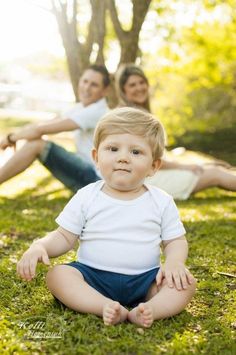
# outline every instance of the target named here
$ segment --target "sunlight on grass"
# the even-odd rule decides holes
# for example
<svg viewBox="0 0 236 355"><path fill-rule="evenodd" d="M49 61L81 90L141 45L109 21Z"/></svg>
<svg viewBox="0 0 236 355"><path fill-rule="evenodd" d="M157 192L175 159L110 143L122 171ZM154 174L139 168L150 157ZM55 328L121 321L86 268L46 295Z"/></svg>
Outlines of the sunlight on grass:
<svg viewBox="0 0 236 355"><path fill-rule="evenodd" d="M189 248L188 266L198 281L197 292L192 301L182 313L172 318L155 322L151 329L141 329L127 323L112 327L105 327L98 317L85 314L79 314L66 308L55 300L46 288L45 277L48 267L40 264L37 270L37 276L31 283L22 282L16 275L16 263L34 239L43 237L47 233L56 228L55 219L73 194L52 176L37 160L28 170L0 186L0 250L1 254L0 269L1 282L0 287L0 331L4 341L0 345L0 352L4 354L95 354L99 355L110 354L166 354L170 355L187 354L221 354L230 355L236 353L233 335L235 324L233 309L235 302L235 277L219 274L221 272L235 275L235 236L236 214L236 194L216 189L210 189L198 194L186 201L177 202L187 233ZM34 317L45 323L45 332L55 332L62 329L61 338L37 339L27 338L28 330L20 326ZM183 152L178 156L185 161L194 162L207 158L194 152ZM68 262L75 259L76 251L72 250L64 256L51 260L51 265ZM63 140L58 136L58 141L72 148L70 137Z"/></svg>
<svg viewBox="0 0 236 355"><path fill-rule="evenodd" d="M35 190L36 193L40 192L40 187L38 190L38 186L41 181L48 179L50 180L47 185L43 186L43 190L46 192L64 188L64 186L57 180L51 177L51 175L39 162L35 162L32 166L22 173L1 185L0 186L0 196L8 197L10 198L17 197L17 195L22 193L22 191L27 190Z"/></svg>

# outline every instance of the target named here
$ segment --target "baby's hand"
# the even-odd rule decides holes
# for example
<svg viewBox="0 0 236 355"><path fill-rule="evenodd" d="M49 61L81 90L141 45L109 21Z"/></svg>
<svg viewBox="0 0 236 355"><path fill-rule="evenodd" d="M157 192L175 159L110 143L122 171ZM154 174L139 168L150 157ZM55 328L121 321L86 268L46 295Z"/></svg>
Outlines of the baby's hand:
<svg viewBox="0 0 236 355"><path fill-rule="evenodd" d="M35 276L36 267L38 262L42 262L46 265L50 265L49 257L48 256L47 252L43 246L39 244L33 244L23 255L17 265L17 272L20 277L25 280L28 281L32 280Z"/></svg>
<svg viewBox="0 0 236 355"><path fill-rule="evenodd" d="M175 287L178 290L182 290L187 289L188 285L190 285L193 283L194 279L193 275L188 270L183 263L177 262L179 263L165 263L165 265L161 266L161 267L156 277L156 280L157 286L161 285L164 278L166 279L167 285L171 288Z"/></svg>

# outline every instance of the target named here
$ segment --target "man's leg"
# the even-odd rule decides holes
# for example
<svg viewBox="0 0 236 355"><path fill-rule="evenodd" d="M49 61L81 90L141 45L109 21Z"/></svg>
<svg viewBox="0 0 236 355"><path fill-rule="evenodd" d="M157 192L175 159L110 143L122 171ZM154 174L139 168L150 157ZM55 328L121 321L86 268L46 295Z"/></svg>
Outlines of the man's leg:
<svg viewBox="0 0 236 355"><path fill-rule="evenodd" d="M30 166L43 150L45 146L46 142L42 139L38 139L38 140L29 141L18 151L7 161L5 165L0 168L0 184L1 184L6 181L27 169Z"/></svg>
<svg viewBox="0 0 236 355"><path fill-rule="evenodd" d="M210 187L218 187L223 189L232 191L236 191L236 176L235 172L229 170L218 166L219 167L212 167L204 168L203 172L200 176L198 182L193 191L193 193L203 190Z"/></svg>
<svg viewBox="0 0 236 355"><path fill-rule="evenodd" d="M195 292L196 282L193 282L193 284L189 285L187 289L179 291L175 288L170 288L164 280L162 285L158 290L156 285L153 285L151 291L147 296L152 297L146 301L148 302L141 303L136 307L129 312L128 316L128 320L131 322L144 327L150 327L154 320L162 319L170 317L175 315L181 312L186 306L189 303Z"/></svg>
<svg viewBox="0 0 236 355"><path fill-rule="evenodd" d="M68 307L78 312L94 314L103 318L105 324L108 325L116 324L125 320L126 320L128 314L128 310L116 302L104 296L93 288L86 282L85 282L82 274L79 270L67 265L57 265L48 272L46 280L47 281L47 285L52 294L64 304Z"/></svg>

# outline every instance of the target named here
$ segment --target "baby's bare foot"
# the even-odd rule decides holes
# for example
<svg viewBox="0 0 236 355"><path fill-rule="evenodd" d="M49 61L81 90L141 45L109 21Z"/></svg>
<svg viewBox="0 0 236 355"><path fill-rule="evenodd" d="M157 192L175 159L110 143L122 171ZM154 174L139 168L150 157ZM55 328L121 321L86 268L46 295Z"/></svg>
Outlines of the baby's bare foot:
<svg viewBox="0 0 236 355"><path fill-rule="evenodd" d="M153 315L153 310L149 304L145 303L140 303L139 305L130 311L128 315L128 319L130 322L146 328L152 327L151 326L154 320Z"/></svg>
<svg viewBox="0 0 236 355"><path fill-rule="evenodd" d="M103 320L105 325L114 325L118 323L122 322L126 320L128 315L128 310L122 306L121 306L119 302L117 302L113 301L105 305L103 309Z"/></svg>

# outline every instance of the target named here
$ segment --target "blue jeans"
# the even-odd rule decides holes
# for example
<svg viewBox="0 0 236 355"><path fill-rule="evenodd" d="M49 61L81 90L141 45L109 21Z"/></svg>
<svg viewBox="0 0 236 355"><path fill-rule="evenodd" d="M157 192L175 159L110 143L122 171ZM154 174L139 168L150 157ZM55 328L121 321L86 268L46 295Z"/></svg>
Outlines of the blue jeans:
<svg viewBox="0 0 236 355"><path fill-rule="evenodd" d="M86 161L81 158L74 153L68 151L62 147L52 142L47 142L45 148L39 157L39 160L52 174L55 177L59 180L67 187L74 192L83 187L89 184L101 179L97 174L93 165Z"/></svg>

